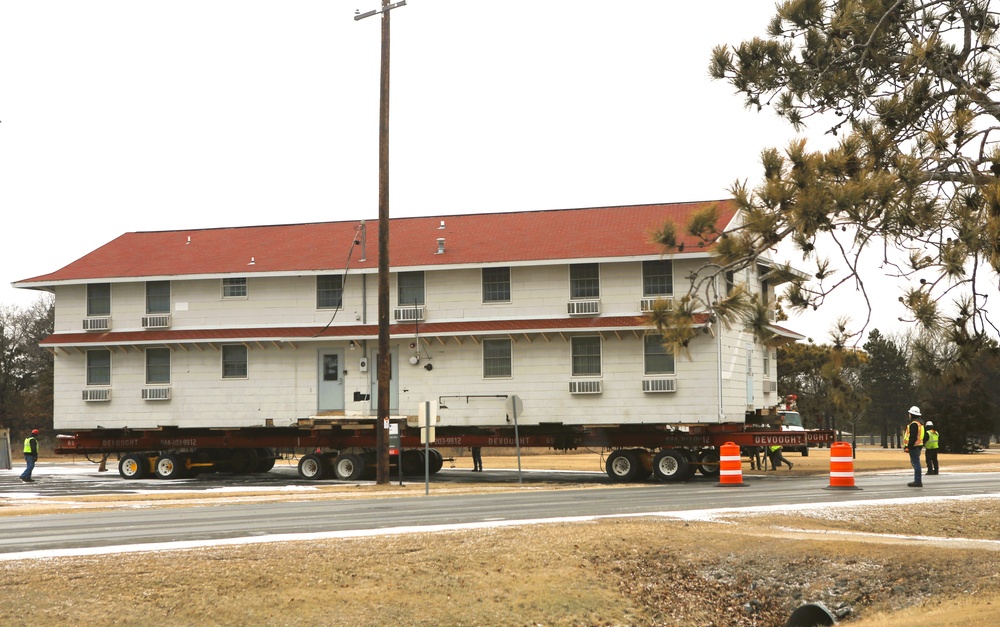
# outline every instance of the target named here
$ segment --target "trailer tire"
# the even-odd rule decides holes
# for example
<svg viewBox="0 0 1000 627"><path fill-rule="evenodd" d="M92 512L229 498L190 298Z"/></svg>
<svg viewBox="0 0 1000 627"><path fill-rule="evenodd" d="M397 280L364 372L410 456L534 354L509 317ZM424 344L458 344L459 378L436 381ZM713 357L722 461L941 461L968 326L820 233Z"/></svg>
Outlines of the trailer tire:
<svg viewBox="0 0 1000 627"><path fill-rule="evenodd" d="M158 478L167 480L180 479L185 477L187 473L185 459L179 455L173 454L163 454L158 457L155 463L155 473Z"/></svg>
<svg viewBox="0 0 1000 627"><path fill-rule="evenodd" d="M362 455L352 454L344 454L336 457L333 463L333 469L334 477L339 480L352 481L358 480L364 475L367 465Z"/></svg>
<svg viewBox="0 0 1000 627"><path fill-rule="evenodd" d="M232 472L239 474L249 474L257 471L259 457L256 449L234 449L230 455L229 462Z"/></svg>
<svg viewBox="0 0 1000 627"><path fill-rule="evenodd" d="M682 451L671 449L663 449L655 456L653 466L654 474L658 480L669 482L674 482L689 479L691 475L691 467L687 457Z"/></svg>
<svg viewBox="0 0 1000 627"><path fill-rule="evenodd" d="M411 449L402 451L401 459L402 471L404 475L409 476L422 475L424 471L423 457L420 450Z"/></svg>
<svg viewBox="0 0 1000 627"><path fill-rule="evenodd" d="M429 449L430 455L429 470L430 474L437 474L443 467L444 461L442 453L436 449Z"/></svg>
<svg viewBox="0 0 1000 627"><path fill-rule="evenodd" d="M705 477L714 478L720 476L720 456L717 450L704 450L698 456L698 462L697 471Z"/></svg>
<svg viewBox="0 0 1000 627"><path fill-rule="evenodd" d="M309 454L304 456L299 460L298 467L298 474L302 479L311 480L320 480L327 474L328 470L327 460L323 456L315 454Z"/></svg>
<svg viewBox="0 0 1000 627"><path fill-rule="evenodd" d="M653 474L652 465L653 453L647 449L641 448L633 449L639 461L639 471L635 480L640 481L647 479Z"/></svg>
<svg viewBox="0 0 1000 627"><path fill-rule="evenodd" d="M634 449L630 450L617 450L610 454L605 465L606 473L612 481L620 483L632 482L641 476L642 468L641 459L637 450Z"/></svg>
<svg viewBox="0 0 1000 627"><path fill-rule="evenodd" d="M277 455L273 449L265 448L261 449L256 449L257 453L257 464L255 470L258 473L265 473L270 471L275 465Z"/></svg>
<svg viewBox="0 0 1000 627"><path fill-rule="evenodd" d="M119 462L119 473L121 477L127 480L146 479L149 475L149 467L148 460L145 456L138 454L128 454L121 458Z"/></svg>

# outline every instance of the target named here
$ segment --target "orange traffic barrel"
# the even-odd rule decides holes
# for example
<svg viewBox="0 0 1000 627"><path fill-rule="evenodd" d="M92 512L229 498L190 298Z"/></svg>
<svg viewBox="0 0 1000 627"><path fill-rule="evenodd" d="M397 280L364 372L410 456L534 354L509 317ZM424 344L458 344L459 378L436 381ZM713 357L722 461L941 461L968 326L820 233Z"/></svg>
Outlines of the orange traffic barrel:
<svg viewBox="0 0 1000 627"><path fill-rule="evenodd" d="M853 450L851 444L846 442L836 442L831 444L830 449L830 484L827 488L834 489L860 489L855 486L854 468L853 461Z"/></svg>
<svg viewBox="0 0 1000 627"><path fill-rule="evenodd" d="M743 483L742 476L742 461L739 446L732 442L727 442L720 447L720 455L719 459L720 467L720 481L718 485L724 487L738 487L748 485Z"/></svg>

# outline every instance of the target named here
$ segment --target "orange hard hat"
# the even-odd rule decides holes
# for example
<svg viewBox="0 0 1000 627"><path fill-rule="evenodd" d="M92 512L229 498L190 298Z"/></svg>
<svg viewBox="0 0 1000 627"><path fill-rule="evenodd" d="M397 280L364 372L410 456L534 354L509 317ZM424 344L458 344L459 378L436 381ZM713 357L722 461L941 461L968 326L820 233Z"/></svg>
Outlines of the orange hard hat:
<svg viewBox="0 0 1000 627"><path fill-rule="evenodd" d="M31 432L32 435L37 435L39 434L39 430L37 429L33 429Z"/></svg>

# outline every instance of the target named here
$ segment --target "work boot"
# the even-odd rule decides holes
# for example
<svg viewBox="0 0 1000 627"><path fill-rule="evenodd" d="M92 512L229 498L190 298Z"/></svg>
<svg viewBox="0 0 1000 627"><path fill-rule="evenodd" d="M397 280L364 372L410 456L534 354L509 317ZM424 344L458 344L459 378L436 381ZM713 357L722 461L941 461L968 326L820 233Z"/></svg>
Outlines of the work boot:
<svg viewBox="0 0 1000 627"><path fill-rule="evenodd" d="M790 472L793 468L793 465L790 461L788 464L788 465Z"/></svg>
<svg viewBox="0 0 1000 627"><path fill-rule="evenodd" d="M911 482L907 483L908 487L922 487L922 483L914 481L915 482Z"/></svg>

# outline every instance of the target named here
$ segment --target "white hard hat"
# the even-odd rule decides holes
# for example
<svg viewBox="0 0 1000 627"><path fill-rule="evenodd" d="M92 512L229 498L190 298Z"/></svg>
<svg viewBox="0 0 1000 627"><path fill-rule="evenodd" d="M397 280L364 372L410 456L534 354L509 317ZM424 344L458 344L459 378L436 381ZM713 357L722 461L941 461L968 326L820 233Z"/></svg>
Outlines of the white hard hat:
<svg viewBox="0 0 1000 627"><path fill-rule="evenodd" d="M909 414L915 416L921 416L921 412L918 406L912 406L908 411Z"/></svg>
<svg viewBox="0 0 1000 627"><path fill-rule="evenodd" d="M933 422L929 420L927 422L926 420L925 426L929 427L933 426Z"/></svg>

